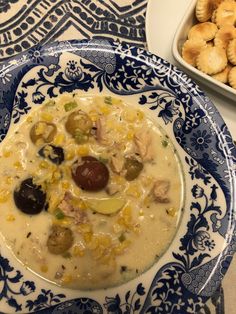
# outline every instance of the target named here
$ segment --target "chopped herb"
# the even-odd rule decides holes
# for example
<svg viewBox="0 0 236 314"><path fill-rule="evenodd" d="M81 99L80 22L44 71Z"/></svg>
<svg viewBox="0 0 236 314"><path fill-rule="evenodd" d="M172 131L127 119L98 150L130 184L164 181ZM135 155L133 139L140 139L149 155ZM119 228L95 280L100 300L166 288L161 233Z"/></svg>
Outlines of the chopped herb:
<svg viewBox="0 0 236 314"><path fill-rule="evenodd" d="M169 142L165 139L166 140L162 140L162 146L165 148L168 146Z"/></svg>
<svg viewBox="0 0 236 314"><path fill-rule="evenodd" d="M26 237L29 238L30 237L32 233L30 232L29 231Z"/></svg>
<svg viewBox="0 0 236 314"><path fill-rule="evenodd" d="M169 216L173 217L176 216L176 212L175 208L171 207L167 209L166 208L166 212Z"/></svg>
<svg viewBox="0 0 236 314"><path fill-rule="evenodd" d="M54 100L50 100L46 102L45 105L46 106L50 106L48 107L53 106L55 105L55 101Z"/></svg>
<svg viewBox="0 0 236 314"><path fill-rule="evenodd" d="M62 257L67 258L71 258L71 256L72 256L70 252L66 252L62 254Z"/></svg>
<svg viewBox="0 0 236 314"><path fill-rule="evenodd" d="M56 209L54 214L56 218L56 219L60 220L64 218L65 216L63 212L58 208L59 209Z"/></svg>
<svg viewBox="0 0 236 314"><path fill-rule="evenodd" d="M66 103L64 106L64 108L66 112L70 111L75 108L77 107L77 103L74 101L72 102Z"/></svg>
<svg viewBox="0 0 236 314"><path fill-rule="evenodd" d="M100 156L98 158L99 161L105 164L108 163L108 159L106 158L104 158Z"/></svg>
<svg viewBox="0 0 236 314"><path fill-rule="evenodd" d="M126 237L124 233L123 233L118 237L120 238L118 238L120 242L124 242L126 239Z"/></svg>
<svg viewBox="0 0 236 314"><path fill-rule="evenodd" d="M121 266L120 269L120 273L126 272L128 268L126 267L128 266Z"/></svg>
<svg viewBox="0 0 236 314"><path fill-rule="evenodd" d="M104 102L109 105L112 105L112 97L110 96L108 96L104 98Z"/></svg>

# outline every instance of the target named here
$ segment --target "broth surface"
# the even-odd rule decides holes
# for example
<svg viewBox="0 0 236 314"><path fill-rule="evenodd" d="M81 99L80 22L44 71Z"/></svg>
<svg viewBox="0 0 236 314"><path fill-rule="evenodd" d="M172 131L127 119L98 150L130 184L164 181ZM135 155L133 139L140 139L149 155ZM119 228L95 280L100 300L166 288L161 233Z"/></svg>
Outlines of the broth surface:
<svg viewBox="0 0 236 314"><path fill-rule="evenodd" d="M0 153L1 160L0 167L1 180L0 191L0 209L1 233L6 243L18 260L22 262L25 266L44 278L59 285L77 289L94 289L115 286L135 277L151 267L170 244L175 234L180 213L183 191L181 169L172 144L162 131L142 111L131 106L116 98L100 96L86 96L66 94L54 99L50 100L32 112L14 133L2 143ZM21 205L22 197L20 188L24 180L37 187L46 199L43 207L38 212L26 213L31 210L37 211L43 201L35 207L29 208L25 205ZM88 190L92 181L83 181L88 172L93 176L94 169L87 171L91 157L95 159L93 165L108 170L109 177L105 183L105 174L95 174L96 180L101 179L97 184L103 184L103 187L92 191ZM62 237L64 248L54 238ZM81 173L77 173L83 164L87 165ZM81 116L84 124L76 125Z"/></svg>

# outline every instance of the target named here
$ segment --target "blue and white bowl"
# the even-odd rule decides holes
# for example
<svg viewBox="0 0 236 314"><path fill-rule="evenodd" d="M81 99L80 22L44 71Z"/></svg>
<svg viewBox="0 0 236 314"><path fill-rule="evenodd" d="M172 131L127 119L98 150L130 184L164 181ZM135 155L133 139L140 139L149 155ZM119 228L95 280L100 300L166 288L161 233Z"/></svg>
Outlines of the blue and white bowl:
<svg viewBox="0 0 236 314"><path fill-rule="evenodd" d="M118 287L94 291L79 291L62 288L47 282L22 266L14 257L1 239L0 272L0 311L7 313L24 313L41 311L40 313L156 313L196 313L214 293L226 272L236 248L235 221L236 185L235 172L236 150L227 128L217 110L212 103L189 77L162 59L139 48L103 40L80 41L75 40L56 43L34 48L0 65L0 138L3 146L9 129L19 125L32 108L40 105L47 97L55 97L65 92L80 91L91 94L104 93L118 96L130 103L147 108L160 126L164 128L177 150L183 167L185 196L184 209L177 233L172 243L165 253L150 269L140 276Z"/></svg>

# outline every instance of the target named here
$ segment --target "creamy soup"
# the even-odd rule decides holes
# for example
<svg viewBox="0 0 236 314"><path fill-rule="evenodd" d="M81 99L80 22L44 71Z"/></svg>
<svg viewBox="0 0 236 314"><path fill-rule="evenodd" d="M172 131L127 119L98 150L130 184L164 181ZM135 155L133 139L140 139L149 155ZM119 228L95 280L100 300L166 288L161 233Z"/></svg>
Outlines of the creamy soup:
<svg viewBox="0 0 236 314"><path fill-rule="evenodd" d="M54 100L50 100L32 112L14 133L3 142L0 153L1 158L0 169L1 178L0 193L0 207L1 233L6 243L18 260L35 273L56 284L77 289L91 289L114 286L133 278L148 269L168 247L176 231L182 200L182 181L180 165L170 140L141 110L126 104L120 99L102 96L87 96L64 94Z"/></svg>

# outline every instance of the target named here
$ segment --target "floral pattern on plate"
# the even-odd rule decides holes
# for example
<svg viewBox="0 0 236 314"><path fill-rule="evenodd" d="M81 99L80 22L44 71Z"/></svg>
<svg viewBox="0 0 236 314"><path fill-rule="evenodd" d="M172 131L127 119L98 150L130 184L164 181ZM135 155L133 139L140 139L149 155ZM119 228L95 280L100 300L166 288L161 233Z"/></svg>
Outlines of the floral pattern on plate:
<svg viewBox="0 0 236 314"><path fill-rule="evenodd" d="M8 250L2 244L1 271L3 286L0 293L0 310L23 311L38 311L56 313L61 309L66 313L73 311L77 313L157 313L194 313L200 310L217 289L227 269L236 250L235 227L235 166L236 156L235 147L226 126L214 106L195 83L190 80L186 75L164 60L137 47L102 40L80 41L74 40L39 46L0 65L0 130L2 143L10 128L21 122L24 117L33 107L38 106L48 97L55 97L65 92L81 91L85 93L105 93L118 95L137 105L147 108L150 113L165 130L173 142L181 159L185 180L185 201L180 225L174 241L162 257L144 274L120 287L97 291L75 291L61 288L48 283L45 290L45 281L23 268L18 262L14 260Z"/></svg>

